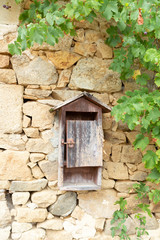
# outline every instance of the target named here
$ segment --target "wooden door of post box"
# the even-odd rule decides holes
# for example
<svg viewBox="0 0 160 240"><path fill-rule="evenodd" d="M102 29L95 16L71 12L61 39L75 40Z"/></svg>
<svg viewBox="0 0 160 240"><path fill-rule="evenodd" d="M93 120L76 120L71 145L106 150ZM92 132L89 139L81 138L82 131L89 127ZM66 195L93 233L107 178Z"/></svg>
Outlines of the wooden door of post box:
<svg viewBox="0 0 160 240"><path fill-rule="evenodd" d="M103 105L95 98L88 94L84 94L76 98L66 102L56 109L60 108L60 127L59 150L59 175L58 184L61 190L95 190L101 188L101 180L102 158L102 144L103 140L102 123L102 106L108 113L110 110L110 108Z"/></svg>

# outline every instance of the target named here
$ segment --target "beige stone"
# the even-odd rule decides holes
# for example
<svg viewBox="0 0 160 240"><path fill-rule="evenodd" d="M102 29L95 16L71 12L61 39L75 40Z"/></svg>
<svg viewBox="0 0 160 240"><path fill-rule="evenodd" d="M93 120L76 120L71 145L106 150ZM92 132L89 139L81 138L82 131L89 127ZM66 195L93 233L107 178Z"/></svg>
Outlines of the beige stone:
<svg viewBox="0 0 160 240"><path fill-rule="evenodd" d="M13 24L5 25L7 24L0 24L0 39L4 39L4 37L10 33L15 33L17 30L17 25ZM0 50L1 52L1 48Z"/></svg>
<svg viewBox="0 0 160 240"><path fill-rule="evenodd" d="M63 90L53 90L52 95L53 98L59 100L64 101L70 98L72 98L80 94L82 92L80 91Z"/></svg>
<svg viewBox="0 0 160 240"><path fill-rule="evenodd" d="M102 128L105 130L109 130L111 128L112 124L112 117L107 115L109 114L108 113L104 113L106 114L103 114L102 121Z"/></svg>
<svg viewBox="0 0 160 240"><path fill-rule="evenodd" d="M83 59L79 60L77 64L73 69L69 86L70 89L82 89L91 91L104 92L108 92L108 93L112 92L116 92L121 90L121 81L119 77L119 74L109 69L110 61L111 60L103 60L99 58L93 57L95 58L91 58Z"/></svg>
<svg viewBox="0 0 160 240"><path fill-rule="evenodd" d="M30 156L30 161L33 162L37 162L43 160L45 158L45 154L41 153L31 153Z"/></svg>
<svg viewBox="0 0 160 240"><path fill-rule="evenodd" d="M127 193L122 193L118 192L117 195L117 197L122 198L120 197L125 198L127 198L131 195Z"/></svg>
<svg viewBox="0 0 160 240"><path fill-rule="evenodd" d="M103 160L105 161L109 161L111 152L111 148L112 146L110 142L106 141L104 141L103 144Z"/></svg>
<svg viewBox="0 0 160 240"><path fill-rule="evenodd" d="M25 90L25 94L27 95L34 96L38 98L46 98L53 92L51 90L47 90L35 89L30 89L26 88Z"/></svg>
<svg viewBox="0 0 160 240"><path fill-rule="evenodd" d="M54 107L62 103L62 101L51 99L41 99L36 101L40 102L39 103L47 105Z"/></svg>
<svg viewBox="0 0 160 240"><path fill-rule="evenodd" d="M1 9L0 22L2 24L18 24L19 20L19 18L21 6L16 4L17 3L13 0L8 0L7 5L8 5L12 7L7 10L6 9L2 7Z"/></svg>
<svg viewBox="0 0 160 240"><path fill-rule="evenodd" d="M4 228L0 228L0 234L1 240L8 240L10 235L11 228L12 227L8 226Z"/></svg>
<svg viewBox="0 0 160 240"><path fill-rule="evenodd" d="M2 180L4 181L0 181L0 189L3 189L8 190L10 186L10 182L7 180Z"/></svg>
<svg viewBox="0 0 160 240"><path fill-rule="evenodd" d="M28 102L23 105L23 111L25 115L32 117L32 127L36 127L42 129L47 129L52 127L53 125L54 114L49 112L50 108L49 106L36 102Z"/></svg>
<svg viewBox="0 0 160 240"><path fill-rule="evenodd" d="M149 202L148 198L143 197L143 199L137 199L137 194L134 194L130 195L127 199L126 197L127 204L126 209L126 213L130 214L140 212L140 210L137 206L137 205L142 203L147 204L149 204Z"/></svg>
<svg viewBox="0 0 160 240"><path fill-rule="evenodd" d="M114 180L109 179L105 180L107 179L102 179L102 189L107 189L114 188L115 182Z"/></svg>
<svg viewBox="0 0 160 240"><path fill-rule="evenodd" d="M115 189L120 192L125 193L133 193L133 184L134 184L138 182L128 181L117 181L115 185Z"/></svg>
<svg viewBox="0 0 160 240"><path fill-rule="evenodd" d="M3 180L31 180L32 178L32 176L30 170L27 166L27 164L29 157L29 153L26 151L13 151L7 150L5 151L0 153L1 164L0 173L0 179Z"/></svg>
<svg viewBox="0 0 160 240"><path fill-rule="evenodd" d="M17 37L17 33L10 33L8 34L7 34L3 37L0 39L0 44L1 48L0 49L0 53L9 53L8 47L8 43L9 44L15 41ZM6 25L5 25L6 27L8 26ZM17 27L16 25L16 27L15 30ZM8 32L8 29L7 30Z"/></svg>
<svg viewBox="0 0 160 240"><path fill-rule="evenodd" d="M30 223L23 223L15 222L16 221L12 222L12 232L15 233L20 233L30 230L32 228L32 224Z"/></svg>
<svg viewBox="0 0 160 240"><path fill-rule="evenodd" d="M82 28L77 30L76 31L76 36L74 36L74 40L78 41L79 42L83 42L84 40L84 29Z"/></svg>
<svg viewBox="0 0 160 240"><path fill-rule="evenodd" d="M151 218L147 213L144 212L139 213L141 214L141 217L145 217L146 221L145 228L147 230L153 230L158 228L159 226L159 224L157 220L154 216L155 215L151 214ZM132 214L131 217L134 221L136 225L136 226L140 227L140 222L136 217L135 219L136 214Z"/></svg>
<svg viewBox="0 0 160 240"><path fill-rule="evenodd" d="M44 221L43 223L39 223L37 224L37 228L42 228L52 230L57 230L55 231L62 230L63 228L63 220L62 220L59 218L55 218L53 219Z"/></svg>
<svg viewBox="0 0 160 240"><path fill-rule="evenodd" d="M42 222L46 219L47 215L47 210L45 209L39 208L33 209L35 210L28 208L18 207L17 210L17 221L20 222L29 222L27 223L34 222L32 223L37 222Z"/></svg>
<svg viewBox="0 0 160 240"><path fill-rule="evenodd" d="M57 198L56 193L55 191L51 190L41 190L43 191L33 193L31 197L32 202L37 204L40 207L46 208L47 207L55 202Z"/></svg>
<svg viewBox="0 0 160 240"><path fill-rule="evenodd" d="M85 32L85 40L90 43L92 43L96 42L100 39L102 38L102 34L100 32L92 30L88 30L86 31Z"/></svg>
<svg viewBox="0 0 160 240"><path fill-rule="evenodd" d="M111 218L114 211L118 209L118 207L113 203L117 200L116 195L116 191L112 190L102 190L104 191L92 192L80 194L78 195L79 201L79 206L85 211L92 216L96 218ZM97 206L99 207L94 207Z"/></svg>
<svg viewBox="0 0 160 240"><path fill-rule="evenodd" d="M132 145L135 140L136 138L136 134L137 135L140 133L136 131L130 131L132 132L125 132L125 133L127 137L127 138Z"/></svg>
<svg viewBox="0 0 160 240"><path fill-rule="evenodd" d="M9 65L9 56L5 55L0 55L0 68L7 68Z"/></svg>
<svg viewBox="0 0 160 240"><path fill-rule="evenodd" d="M122 180L128 179L128 174L127 167L122 163L111 162L107 162L106 164L108 172L108 174L109 178L116 179L121 179L119 180L123 179Z"/></svg>
<svg viewBox="0 0 160 240"><path fill-rule="evenodd" d="M70 80L71 72L72 72L71 69L66 69L64 70L60 73L58 82L57 87L58 88L62 88L66 87Z"/></svg>
<svg viewBox="0 0 160 240"><path fill-rule="evenodd" d="M23 118L23 128L26 128L30 126L31 122L31 118L28 117L24 115Z"/></svg>
<svg viewBox="0 0 160 240"><path fill-rule="evenodd" d="M126 142L126 138L124 133L119 131L115 132L113 132L109 130L108 130L104 132L104 136L105 140L109 141L111 144L119 144L124 143Z"/></svg>
<svg viewBox="0 0 160 240"><path fill-rule="evenodd" d="M50 139L54 137L54 134L53 130L46 130L42 132L41 131L41 136L43 140L47 142L47 141L52 140Z"/></svg>
<svg viewBox="0 0 160 240"><path fill-rule="evenodd" d="M79 220L80 221L81 221L83 217L85 212L77 205L73 211L71 215L72 217Z"/></svg>
<svg viewBox="0 0 160 240"><path fill-rule="evenodd" d="M135 228L135 224L132 218L128 217L125 222L126 223L124 223L127 228L127 233L128 235L132 235L136 233ZM111 235L111 227L113 227L117 226L117 222L116 222L113 224L111 224L111 220L109 219L107 220L106 221L105 230L104 230L106 235ZM117 230L115 234L116 236L120 234L120 230ZM119 220L118 223L120 222Z"/></svg>
<svg viewBox="0 0 160 240"><path fill-rule="evenodd" d="M92 95L102 102L102 103L107 104L109 104L109 97L107 93L92 93Z"/></svg>
<svg viewBox="0 0 160 240"><path fill-rule="evenodd" d="M36 180L32 181L12 181L10 188L10 191L22 191L20 192L29 191L40 191L45 188L47 184L47 180L43 178L43 179Z"/></svg>
<svg viewBox="0 0 160 240"><path fill-rule="evenodd" d="M1 135L0 136L0 148L10 150L18 150L22 151L25 150L25 141L23 139L22 135L18 134L3 134Z"/></svg>
<svg viewBox="0 0 160 240"><path fill-rule="evenodd" d="M11 69L0 69L0 82L8 84L16 83L16 77L14 71Z"/></svg>
<svg viewBox="0 0 160 240"><path fill-rule="evenodd" d="M141 171L138 171L134 172L134 174L130 176L130 180L141 181L145 181L148 174L145 172Z"/></svg>
<svg viewBox="0 0 160 240"><path fill-rule="evenodd" d="M58 51L56 52L47 52L46 55L47 53L47 58L54 64L57 69L65 69L69 68L79 60L82 57L74 53L66 51Z"/></svg>
<svg viewBox="0 0 160 240"><path fill-rule="evenodd" d="M27 203L28 199L29 201L30 193L28 192L16 192L12 194L12 199L13 205L21 205L22 203L22 205Z"/></svg>
<svg viewBox="0 0 160 240"><path fill-rule="evenodd" d="M73 50L74 52L83 56L93 56L97 49L96 44L94 44L86 42L81 42L83 43L79 42L75 42L74 50Z"/></svg>
<svg viewBox="0 0 160 240"><path fill-rule="evenodd" d="M39 153L43 153L48 154L52 152L53 150L52 146L50 142L46 142L42 139L40 138L36 138L34 139L29 139L26 145L26 150L30 152Z"/></svg>
<svg viewBox="0 0 160 240"><path fill-rule="evenodd" d="M22 237L21 235L20 240L40 240L45 239L45 230L41 229L32 229L26 232L22 233Z"/></svg>
<svg viewBox="0 0 160 240"><path fill-rule="evenodd" d="M5 201L0 201L0 227L4 227L10 224L11 220L11 217L8 206L7 207L7 202Z"/></svg>
<svg viewBox="0 0 160 240"><path fill-rule="evenodd" d="M58 76L55 68L53 64L42 59L43 58L37 57L30 61L30 60L26 55L22 55L20 56L14 55L11 60L12 64L18 80L18 83L22 85L35 84L45 85L49 85L53 84L57 82Z"/></svg>
<svg viewBox="0 0 160 240"><path fill-rule="evenodd" d="M72 37L68 35L66 35L62 38L59 38L59 39L58 43L53 46L48 45L50 44L44 43L41 45L40 45L36 43L34 45L32 48L34 50L44 50L44 51L48 50L52 51L65 50L70 50L72 43Z"/></svg>
<svg viewBox="0 0 160 240"><path fill-rule="evenodd" d="M121 158L121 156L122 146L120 145L116 145L112 146L112 156L111 157L113 162L120 162Z"/></svg>
<svg viewBox="0 0 160 240"><path fill-rule="evenodd" d="M43 173L37 165L35 166L31 169L32 174L35 179L40 179L44 177L44 174Z"/></svg>
<svg viewBox="0 0 160 240"><path fill-rule="evenodd" d="M97 231L103 231L105 222L105 218L99 218L101 219L96 219L96 222L95 227Z"/></svg>
<svg viewBox="0 0 160 240"><path fill-rule="evenodd" d="M81 223L76 225L73 224L73 223L66 221L65 221L63 225L64 226L64 230L65 230L70 233L71 233L74 239L87 239L91 237L94 237L96 232L95 228L91 226L82 225Z"/></svg>
<svg viewBox="0 0 160 240"><path fill-rule="evenodd" d="M23 128L24 132L25 133L27 137L36 138L40 137L39 136L39 132L37 128Z"/></svg>
<svg viewBox="0 0 160 240"><path fill-rule="evenodd" d="M108 173L106 169L103 169L102 175L104 179L108 180Z"/></svg>
<svg viewBox="0 0 160 240"><path fill-rule="evenodd" d="M139 150L135 150L132 146L128 145L124 145L122 150L121 161L121 162L130 163L136 164L141 162L142 160L142 155L140 151Z"/></svg>
<svg viewBox="0 0 160 240"><path fill-rule="evenodd" d="M131 170L133 172L137 170L137 166L135 166L135 164L126 163L127 166L129 170Z"/></svg>
<svg viewBox="0 0 160 240"><path fill-rule="evenodd" d="M65 240L72 240L73 238L72 239L72 234L65 231L63 231L65 230L61 231L47 230L46 232L47 236L47 240L54 240L52 239L57 240L62 240L60 239Z"/></svg>
<svg viewBox="0 0 160 240"><path fill-rule="evenodd" d="M53 190L57 189L58 180L54 180L56 181L49 181L48 184L49 188Z"/></svg>
<svg viewBox="0 0 160 240"><path fill-rule="evenodd" d="M0 84L0 100L1 98L0 105L0 117L1 115L0 122L0 132L5 133L12 133L21 132L22 130L22 112L23 94L23 88L22 86L10 85L6 85Z"/></svg>
<svg viewBox="0 0 160 240"><path fill-rule="evenodd" d="M96 56L104 59L112 59L113 57L113 52L112 48L105 44L106 43L102 40L100 39L96 42L97 46L97 51Z"/></svg>
<svg viewBox="0 0 160 240"><path fill-rule="evenodd" d="M145 168L145 164L143 162L141 163L137 166L137 170L140 171L146 172L150 172L150 170Z"/></svg>
<svg viewBox="0 0 160 240"><path fill-rule="evenodd" d="M52 161L54 162L43 160L45 161L41 161L38 163L42 171L46 177L49 181L54 181L58 179L58 166L56 161Z"/></svg>

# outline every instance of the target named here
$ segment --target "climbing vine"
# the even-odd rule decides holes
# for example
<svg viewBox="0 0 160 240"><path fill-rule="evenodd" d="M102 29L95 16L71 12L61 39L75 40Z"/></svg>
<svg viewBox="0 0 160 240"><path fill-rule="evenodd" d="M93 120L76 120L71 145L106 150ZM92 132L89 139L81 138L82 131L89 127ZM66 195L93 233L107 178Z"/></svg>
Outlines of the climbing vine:
<svg viewBox="0 0 160 240"><path fill-rule="evenodd" d="M76 21L82 21L87 20L91 23L98 13L105 19L110 22L110 27L106 30L109 36L106 40L106 44L114 48L114 59L110 67L113 70L119 73L122 81L131 80L136 82L138 86L138 90L132 91L127 91L125 96L120 98L117 105L112 109L112 114L117 121L121 120L128 125L130 130L134 130L136 126L140 126L140 132L136 137L134 144L135 149L145 150L151 141L155 144L155 151L148 150L142 159L146 168L151 171L146 179L157 184L160 183L160 90L159 92L160 83L160 0L73 0L67 1L63 6L54 0L35 1L30 6L30 10L25 10L20 16L21 23L18 30L18 37L16 41L8 46L11 54L20 54L27 48L32 47L35 42L41 44L44 42L53 45L58 42L58 39L66 34L75 35L75 25ZM155 203L160 202L160 191L156 189L151 190L146 186L142 184L138 184L135 188L139 198L145 195ZM125 205L120 199L121 209L121 213L116 211L114 218L122 217L121 226L125 237L126 229L123 223L126 216L124 211ZM136 217L141 221L140 229L137 229L139 236L145 233L144 226L146 221L139 215ZM148 206L140 205L141 209L149 212ZM112 233L114 235L115 228L113 226ZM14 0L19 3L23 0ZM148 88L152 84L152 89Z"/></svg>

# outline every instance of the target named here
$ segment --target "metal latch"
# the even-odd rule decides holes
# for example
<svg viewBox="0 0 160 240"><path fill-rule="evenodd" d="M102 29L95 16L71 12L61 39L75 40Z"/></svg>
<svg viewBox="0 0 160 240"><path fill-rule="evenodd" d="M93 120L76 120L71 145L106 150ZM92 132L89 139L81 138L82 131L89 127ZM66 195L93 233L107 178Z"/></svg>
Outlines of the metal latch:
<svg viewBox="0 0 160 240"><path fill-rule="evenodd" d="M71 138L66 141L68 142L64 142L64 139L62 139L61 143L64 144L68 145L68 147L73 148L75 143L73 139L72 140Z"/></svg>

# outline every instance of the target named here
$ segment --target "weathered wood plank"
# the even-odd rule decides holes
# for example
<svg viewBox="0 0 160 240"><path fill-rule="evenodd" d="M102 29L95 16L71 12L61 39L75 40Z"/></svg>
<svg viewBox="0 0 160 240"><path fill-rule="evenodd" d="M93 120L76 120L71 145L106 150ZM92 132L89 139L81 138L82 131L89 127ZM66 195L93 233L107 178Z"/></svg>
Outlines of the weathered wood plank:
<svg viewBox="0 0 160 240"><path fill-rule="evenodd" d="M75 143L73 147L69 147L69 145L67 145L67 166L68 168L79 167L98 166L102 166L102 146L98 128L97 123L97 121L90 121L84 120L86 121L80 120L68 120L67 123L67 141L72 138Z"/></svg>

